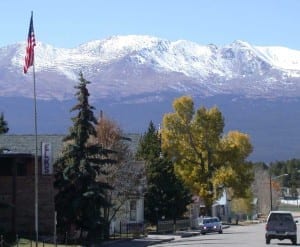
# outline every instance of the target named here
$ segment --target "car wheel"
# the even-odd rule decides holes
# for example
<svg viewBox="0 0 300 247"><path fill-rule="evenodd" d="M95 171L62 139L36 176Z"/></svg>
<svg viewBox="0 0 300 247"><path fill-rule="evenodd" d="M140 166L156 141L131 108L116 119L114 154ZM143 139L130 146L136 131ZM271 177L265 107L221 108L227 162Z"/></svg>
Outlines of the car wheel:
<svg viewBox="0 0 300 247"><path fill-rule="evenodd" d="M219 234L222 234L224 232L221 230L220 229Z"/></svg>
<svg viewBox="0 0 300 247"><path fill-rule="evenodd" d="M293 237L291 240L293 245L297 245L297 237Z"/></svg>
<svg viewBox="0 0 300 247"><path fill-rule="evenodd" d="M270 238L266 238L266 244L270 244Z"/></svg>

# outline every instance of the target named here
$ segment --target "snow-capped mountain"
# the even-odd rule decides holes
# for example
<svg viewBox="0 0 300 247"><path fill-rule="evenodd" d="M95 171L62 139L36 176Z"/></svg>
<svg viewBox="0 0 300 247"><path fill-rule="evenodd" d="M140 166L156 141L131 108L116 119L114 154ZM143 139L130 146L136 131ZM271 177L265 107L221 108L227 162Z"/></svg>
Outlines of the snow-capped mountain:
<svg viewBox="0 0 300 247"><path fill-rule="evenodd" d="M227 130L239 130L250 135L255 150L249 159L261 161L283 160L300 157L300 138L299 134L300 118L300 51L289 49L285 47L265 47L255 46L239 40L222 47L214 45L201 45L185 40L181 40L173 42L155 37L130 35L132 36L115 36L107 39L88 42L72 49L58 48L38 42L35 51L35 64L38 105L38 133L66 133L71 124L69 111L74 104L75 92L74 86L78 83L78 75L81 70L86 79L90 80L89 89L92 104L98 112L102 111L117 122L125 132L141 133L146 130L150 120L159 125L164 114L171 111L174 98L186 94L194 96L195 107L202 105L206 107L218 106L224 115ZM11 133L33 133L33 87L32 67L25 76L23 70L26 42L0 47L0 112L4 112Z"/></svg>
<svg viewBox="0 0 300 247"><path fill-rule="evenodd" d="M131 35L127 36L114 36L107 39L88 42L72 49L58 48L38 42L35 51L35 65L37 88L37 97L41 99L55 99L62 100L74 98L74 85L78 82L77 78L79 71L83 72L85 78L91 81L90 90L92 98L117 98L171 92L185 93L196 95L208 96L222 94L236 94L251 97L261 97L300 96L300 51L290 49L283 47L264 47L254 46L239 40L222 47L218 47L214 45L202 45L184 40L180 40L173 42L155 37ZM17 96L32 97L32 87L28 83L32 82L31 74L24 75L22 70L24 61L26 42L0 48L0 96Z"/></svg>

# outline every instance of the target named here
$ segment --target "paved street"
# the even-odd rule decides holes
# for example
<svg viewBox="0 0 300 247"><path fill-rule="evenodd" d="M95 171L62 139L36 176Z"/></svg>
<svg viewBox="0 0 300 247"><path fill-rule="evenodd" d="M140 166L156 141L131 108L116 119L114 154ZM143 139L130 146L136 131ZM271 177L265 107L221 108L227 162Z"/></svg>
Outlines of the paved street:
<svg viewBox="0 0 300 247"><path fill-rule="evenodd" d="M255 224L244 226L237 226L233 225L226 229L224 229L224 234L217 234L197 235L189 237L182 237L174 235L164 236L157 236L157 237L153 235L146 239L142 239L130 241L123 241L116 243L107 244L106 246L123 247L144 247L156 244L154 245L157 247L189 247L210 246L208 247L219 246L255 247L266 246L277 246L282 245L293 246L289 240L278 241L280 240L272 240L270 245L266 245L264 236L265 232L265 226L264 222L259 224ZM300 225L298 225L298 245L300 245ZM174 240L159 243L159 238L167 240L173 239Z"/></svg>
<svg viewBox="0 0 300 247"><path fill-rule="evenodd" d="M224 234L214 234L200 235L195 237L180 239L176 241L171 242L163 244L156 245L157 247L162 246L187 246L191 247L196 246L245 246L245 247L249 246L254 247L265 246L264 233L264 224L254 224L256 225L242 226L232 226L229 228L224 230Z"/></svg>
<svg viewBox="0 0 300 247"><path fill-rule="evenodd" d="M232 226L225 230L223 234L210 234L204 235L206 236L201 235L194 237L183 239L179 239L168 243L164 243L156 245L156 247L169 246L175 247L184 246L194 247L199 246L211 246L209 247L218 246L235 246L252 247L269 246L288 245L292 245L289 240L278 241L280 240L272 240L270 245L266 245L264 236L265 232L265 224L261 223L262 224L256 224L245 226ZM298 228L298 235L300 241L300 232Z"/></svg>

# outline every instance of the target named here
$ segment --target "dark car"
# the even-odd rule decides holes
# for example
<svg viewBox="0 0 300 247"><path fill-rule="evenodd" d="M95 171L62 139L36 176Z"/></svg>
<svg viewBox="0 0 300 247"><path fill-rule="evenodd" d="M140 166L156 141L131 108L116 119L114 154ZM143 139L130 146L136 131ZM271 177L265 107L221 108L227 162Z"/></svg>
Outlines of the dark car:
<svg viewBox="0 0 300 247"><path fill-rule="evenodd" d="M211 233L212 232L216 232L220 234L224 232L223 231L222 223L219 219L218 217L204 217L199 219L199 227L201 231L201 234Z"/></svg>
<svg viewBox="0 0 300 247"><path fill-rule="evenodd" d="M297 221L295 221L291 212L285 211L271 211L267 219L266 228L265 238L266 240L266 244L270 244L271 239L280 239L278 240L290 239L293 245L297 245L297 224L296 226Z"/></svg>

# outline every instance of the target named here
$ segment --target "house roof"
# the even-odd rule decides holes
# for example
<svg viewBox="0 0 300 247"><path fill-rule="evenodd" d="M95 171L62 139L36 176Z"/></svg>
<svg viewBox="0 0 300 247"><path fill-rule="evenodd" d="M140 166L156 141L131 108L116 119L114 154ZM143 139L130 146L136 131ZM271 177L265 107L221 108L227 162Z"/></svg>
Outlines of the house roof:
<svg viewBox="0 0 300 247"><path fill-rule="evenodd" d="M7 152L3 152L5 153L0 153L0 158L28 158L35 157L31 154L25 153L19 153Z"/></svg>
<svg viewBox="0 0 300 247"><path fill-rule="evenodd" d="M6 149L10 153L20 153L35 154L35 135L9 135L5 134L0 136L0 149ZM54 160L59 157L62 150L63 144L63 139L66 135L61 135L56 134L56 135L37 135L38 150L38 154L41 155L41 143L45 142L46 143L50 143L51 145L53 157ZM139 141L140 135L138 134L126 134L126 137L131 138L132 142L129 142L131 150L135 152Z"/></svg>
<svg viewBox="0 0 300 247"><path fill-rule="evenodd" d="M35 135L0 135L0 148L8 150L9 153L20 153L35 154ZM41 155L41 144L42 142L51 143L52 150L53 156L54 159L58 157L61 151L63 143L62 141L64 137L64 135L38 135L37 138L37 142L38 154Z"/></svg>

